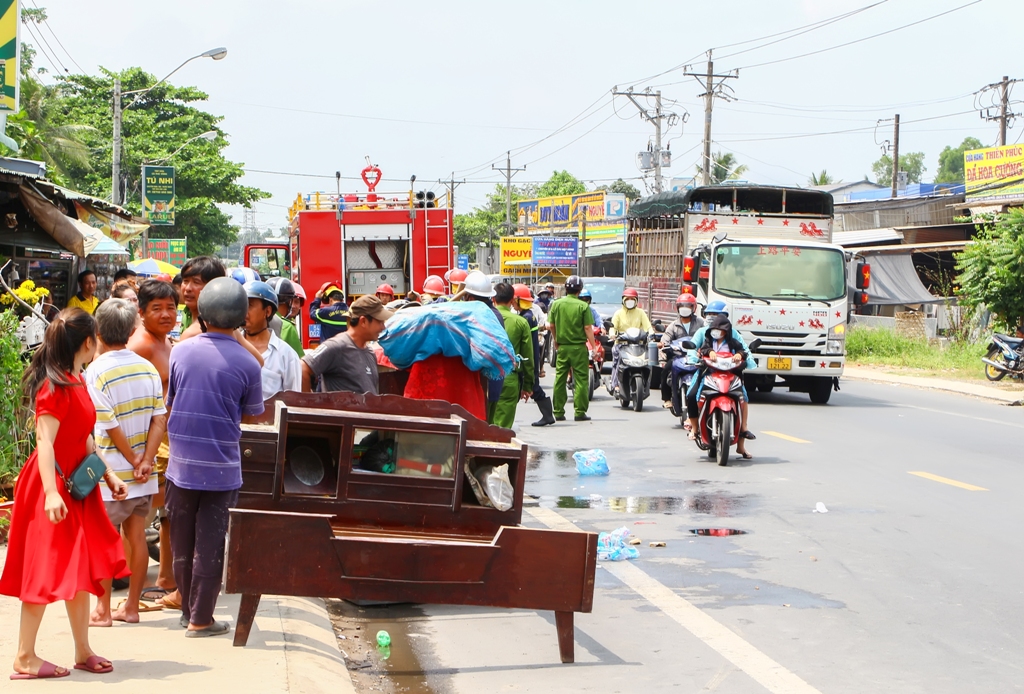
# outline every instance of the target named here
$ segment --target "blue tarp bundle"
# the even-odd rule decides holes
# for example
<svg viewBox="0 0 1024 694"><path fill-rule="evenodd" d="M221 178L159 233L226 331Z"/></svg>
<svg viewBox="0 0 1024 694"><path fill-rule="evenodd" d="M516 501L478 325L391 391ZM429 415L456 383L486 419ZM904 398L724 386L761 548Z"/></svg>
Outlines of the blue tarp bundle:
<svg viewBox="0 0 1024 694"><path fill-rule="evenodd" d="M503 326L490 307L479 301L449 302L400 311L388 321L386 329L378 340L385 354L399 369L408 368L414 363L438 354L450 357L460 357L468 369L482 372L489 380L500 380L515 369L515 353Z"/></svg>

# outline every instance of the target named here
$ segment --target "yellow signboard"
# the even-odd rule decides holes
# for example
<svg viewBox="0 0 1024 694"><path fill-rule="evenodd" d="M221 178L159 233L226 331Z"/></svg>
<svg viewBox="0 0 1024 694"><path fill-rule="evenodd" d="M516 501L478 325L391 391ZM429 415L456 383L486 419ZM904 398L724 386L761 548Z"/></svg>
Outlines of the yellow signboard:
<svg viewBox="0 0 1024 694"><path fill-rule="evenodd" d="M520 237L502 237L500 241L500 274L511 276L524 274L524 269L528 272L532 259L532 247L533 241L532 237L524 236Z"/></svg>
<svg viewBox="0 0 1024 694"><path fill-rule="evenodd" d="M1024 197L1024 145L1018 144L968 151L964 153L965 165L964 170L967 199L1003 199Z"/></svg>
<svg viewBox="0 0 1024 694"><path fill-rule="evenodd" d="M15 113L19 110L19 81L20 71L19 67L20 45L18 38L20 24L19 19L19 0L0 0L0 114Z"/></svg>

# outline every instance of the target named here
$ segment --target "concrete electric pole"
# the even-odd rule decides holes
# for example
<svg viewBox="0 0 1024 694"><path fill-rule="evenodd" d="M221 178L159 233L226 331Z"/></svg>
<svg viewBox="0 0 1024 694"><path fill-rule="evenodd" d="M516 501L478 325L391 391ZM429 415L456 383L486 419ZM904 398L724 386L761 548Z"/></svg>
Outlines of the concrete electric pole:
<svg viewBox="0 0 1024 694"><path fill-rule="evenodd" d="M454 193L456 188L466 182L465 180L457 181L454 178L454 172L452 172L450 180L446 181L438 180L439 184L444 185L448 193L448 208L453 209L454 207Z"/></svg>
<svg viewBox="0 0 1024 694"><path fill-rule="evenodd" d="M1005 146L1008 126L1013 119L1022 114L1010 112L1010 89L1013 84L1022 80L1018 79L1010 79L1004 75L1001 81L987 85L977 92L979 96L985 92L999 90L999 99L998 113L992 114L996 107L992 106L979 109L979 115L984 121L999 121L999 129L998 146Z"/></svg>
<svg viewBox="0 0 1024 694"><path fill-rule="evenodd" d="M665 113L663 108L661 91L641 93L642 95L653 96L655 100L655 106L653 111L636 100L636 93L631 88L625 91L612 90L612 95L617 96L624 96L630 100L639 111L642 119L651 123L655 127L654 146L652 154L653 159L651 167L654 171L654 193L660 193L664 190L662 169L663 165L662 145L663 127L672 127L681 117L675 113ZM682 120L685 122L685 115Z"/></svg>
<svg viewBox="0 0 1024 694"><path fill-rule="evenodd" d="M712 119L714 98L732 99L724 91L726 79L734 79L739 77L735 72L719 75L714 73L713 61L709 50L706 73L702 75L685 69L684 74L695 77L705 87L705 92L699 96L703 97L705 101L705 109L702 164L702 185L710 185L713 164L711 154L712 134Z"/></svg>
<svg viewBox="0 0 1024 694"><path fill-rule="evenodd" d="M511 167L510 156L510 152L507 152L506 165L503 169L497 167L492 164L492 170L503 171L506 178L506 218L505 225L506 235L513 235L513 228L511 222L511 180L515 173L526 170L526 166L519 168L515 168Z"/></svg>
<svg viewBox="0 0 1024 694"><path fill-rule="evenodd" d="M898 194L899 160L899 145L900 123L900 115L895 113L894 124L893 147L893 168L891 182L891 197L896 198Z"/></svg>

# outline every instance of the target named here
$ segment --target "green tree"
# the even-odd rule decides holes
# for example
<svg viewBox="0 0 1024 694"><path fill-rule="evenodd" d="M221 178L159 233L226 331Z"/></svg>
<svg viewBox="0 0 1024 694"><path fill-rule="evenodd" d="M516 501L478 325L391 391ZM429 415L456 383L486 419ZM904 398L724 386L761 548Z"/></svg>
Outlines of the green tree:
<svg viewBox="0 0 1024 694"><path fill-rule="evenodd" d="M980 140L972 137L968 137L957 147L946 146L939 155L939 168L934 180L935 183L964 183L964 151L979 149L984 146Z"/></svg>
<svg viewBox="0 0 1024 694"><path fill-rule="evenodd" d="M188 238L190 255L209 253L236 240L237 228L218 206L226 204L247 205L270 196L265 191L236 183L243 174L242 164L227 160L221 151L229 143L217 124L223 119L191 105L207 99L207 95L194 87L177 87L165 82L134 100L126 96L122 122L123 143L121 171L124 178L125 206L135 214L141 214L141 166L145 163L163 163L176 166L176 226L151 229L151 237L163 235ZM73 187L98 197L109 197L112 139L111 103L115 73L105 71L99 76L76 75L61 77L53 90L57 103L52 113L60 117L57 125L86 124L93 129L82 137L93 153L93 166L70 166L68 171ZM138 67L120 72L123 91L145 90L156 84L156 79ZM185 143L208 130L219 133L212 142L202 138Z"/></svg>
<svg viewBox="0 0 1024 694"><path fill-rule="evenodd" d="M956 256L960 286L957 292L958 299L963 304L974 309L983 304L992 312L1003 326L1012 329L1024 322L1024 208L1011 208L1008 212L997 216L994 221L980 225L973 242Z"/></svg>
<svg viewBox="0 0 1024 694"><path fill-rule="evenodd" d="M46 163L49 178L60 184L71 185L69 170L91 171L91 158L86 139L95 129L88 125L65 122L58 125L55 121L62 117L54 112L61 107L53 89L28 76L23 76L21 83L21 110L7 119L7 134L21 145L16 156Z"/></svg>
<svg viewBox="0 0 1024 694"><path fill-rule="evenodd" d="M586 186L582 181L565 170L560 171L555 171L548 180L537 189L537 197L547 197L578 194L586 192Z"/></svg>
<svg viewBox="0 0 1024 694"><path fill-rule="evenodd" d="M624 194L627 199L632 202L641 197L641 192L633 185L620 178L611 184L598 187L597 190L603 190L612 193Z"/></svg>
<svg viewBox="0 0 1024 694"><path fill-rule="evenodd" d="M924 164L924 152L909 152L900 155L900 170L908 173L908 183L920 183L926 168ZM872 170L878 183L887 185L891 184L893 171L893 159L887 154L883 154L877 161L872 164Z"/></svg>
<svg viewBox="0 0 1024 694"><path fill-rule="evenodd" d="M729 180L733 180L737 179L748 170L748 166L738 164L733 153L729 152L724 153L720 152L715 152L712 157L712 163L710 179L712 184L719 184ZM696 168L698 177L703 175L703 167L699 164Z"/></svg>
<svg viewBox="0 0 1024 694"><path fill-rule="evenodd" d="M809 186L822 186L831 185L835 183L839 183L841 181L835 181L832 176L827 173L827 170L823 170L818 174L812 173L809 179Z"/></svg>

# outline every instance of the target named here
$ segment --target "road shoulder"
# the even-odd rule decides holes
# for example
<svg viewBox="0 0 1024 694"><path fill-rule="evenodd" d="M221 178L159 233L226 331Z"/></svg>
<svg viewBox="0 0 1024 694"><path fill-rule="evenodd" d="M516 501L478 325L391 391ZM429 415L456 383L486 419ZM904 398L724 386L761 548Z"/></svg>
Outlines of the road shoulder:
<svg viewBox="0 0 1024 694"><path fill-rule="evenodd" d="M981 398L1009 405L1020 405L1024 399L1024 390L1005 390L965 381L956 381L927 377L921 377L889 373L881 370L863 367L853 367L847 366L844 371L844 378L855 380L895 384L949 392Z"/></svg>

